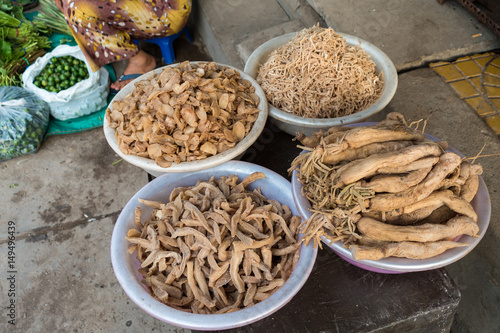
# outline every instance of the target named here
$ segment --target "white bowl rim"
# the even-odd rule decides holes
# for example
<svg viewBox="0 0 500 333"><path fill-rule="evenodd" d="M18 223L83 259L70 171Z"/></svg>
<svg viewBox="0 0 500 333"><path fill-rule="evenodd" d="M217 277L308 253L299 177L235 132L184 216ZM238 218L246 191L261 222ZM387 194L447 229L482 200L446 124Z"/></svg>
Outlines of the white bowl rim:
<svg viewBox="0 0 500 333"><path fill-rule="evenodd" d="M335 242L331 242L323 236L321 238L322 242L329 247L340 256L349 262L364 269L381 273L404 273L430 270L443 267L455 262L464 257L476 247L484 236L489 226L491 215L491 202L489 193L483 178L479 175L479 188L474 198L471 203L478 214L478 223L480 230L478 237L473 237L464 235L457 241L468 244L469 246L450 249L439 255L428 259L412 259L391 257L378 260L355 260L350 250L344 247L340 241ZM304 220L312 215L308 208L311 204L301 194L302 185L298 180L297 170L293 170L292 175L292 190L296 206ZM377 124L374 122L368 122L345 125L348 126L357 126L372 125ZM450 146L448 150L454 152L463 157L463 155L454 148ZM441 141L437 138L427 133L426 134L432 141Z"/></svg>
<svg viewBox="0 0 500 333"><path fill-rule="evenodd" d="M173 163L170 167L166 168L157 165L155 161L151 159L134 155L127 155L120 150L115 135L115 130L110 128L106 117L104 117L103 128L106 139L112 150L124 160L136 166L155 173L170 173L196 171L214 167L235 158L241 154L255 142L264 129L268 117L269 107L265 95L262 89L250 75L232 66L210 61L190 61L191 64L210 63L214 63L218 66L233 69L237 71L243 79L250 81L255 89L255 93L261 98L257 107L261 110L249 133L239 142L234 147L223 152L205 159L187 162ZM161 67L142 75L130 82L116 94L107 107L112 110L112 105L114 101L123 99L128 93L134 89L135 83L145 79L154 72L159 73L168 67L177 67L179 63L173 64Z"/></svg>
<svg viewBox="0 0 500 333"><path fill-rule="evenodd" d="M285 111L280 110L269 103L269 116L285 123L296 125L298 124L304 127L313 128L320 126L332 126L353 123L368 118L381 110L390 102L397 90L398 80L397 71L394 65L388 56L381 50L373 44L358 37L340 32L335 32L344 37L349 45L358 45L369 54L372 59L374 55L380 58L381 65L380 72L392 79L388 81L386 77L383 78L384 85L381 96L371 105L367 108L347 116L332 118L309 118L301 117ZM293 32L278 36L260 45L249 57L245 65L244 71L250 74L250 76L256 77L256 73L249 69L259 67L259 57L262 52L270 46L279 41L283 41L283 44L292 39L298 32Z"/></svg>
<svg viewBox="0 0 500 333"><path fill-rule="evenodd" d="M156 185L152 182L167 183L171 181L180 181L184 178L199 175L212 175L218 172L227 175L233 174L247 175L257 171L265 173L266 178L274 178L274 185L281 189L281 193L287 195L287 200L279 200L282 204L286 202L294 215L300 215L294 203L290 182L280 175L264 167L243 161L229 161L212 169L180 174L166 173L148 183L131 198L125 206L117 220L111 238L111 259L113 269L118 281L129 298L148 314L160 320L180 327L197 330L219 330L240 327L252 323L270 315L284 306L295 296L306 282L313 268L318 250L311 245L302 245L300 258L293 272L285 284L266 300L262 301L251 307L226 314L213 314L205 315L188 313L171 308L155 299L148 293L139 281L137 271L130 261L137 261L134 255L128 254L127 249L128 245L124 238L128 229L134 227L133 212L135 207L139 205L138 198L148 198L142 194L148 192L149 188ZM123 214L133 214L128 217L129 222ZM265 180L255 181L256 185ZM267 192L261 184L262 192ZM135 269L135 275L130 274Z"/></svg>

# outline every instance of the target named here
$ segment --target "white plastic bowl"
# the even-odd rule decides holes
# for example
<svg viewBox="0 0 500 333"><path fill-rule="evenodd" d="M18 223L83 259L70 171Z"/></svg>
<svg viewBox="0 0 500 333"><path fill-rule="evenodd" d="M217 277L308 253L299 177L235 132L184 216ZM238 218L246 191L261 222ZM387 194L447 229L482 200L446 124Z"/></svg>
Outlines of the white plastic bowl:
<svg viewBox="0 0 500 333"><path fill-rule="evenodd" d="M141 206L143 219L149 216L152 209L138 202L138 198L161 201L167 201L170 193L174 188L181 186L192 186L199 180L209 180L212 176L217 178L223 175L228 176L232 174L238 176L240 180L254 172L263 172L267 177L251 184L247 189L254 189L260 186L263 194L270 199L276 199L282 204L288 205L294 215L299 215L292 196L290 182L275 172L257 165L240 161L230 161L211 169L189 173L174 174L170 173L164 174L146 185L134 195L126 205L118 218L113 231L111 242L111 258L114 271L119 283L131 300L147 313L160 320L180 327L197 330L219 330L239 327L252 323L270 315L288 303L303 286L310 274L315 262L317 251L311 244L307 246L302 245L300 251L300 258L292 274L283 286L267 299L248 308L225 314L217 314L209 315L188 313L174 309L154 299L141 283L141 275L137 272L140 265L134 254L129 254L126 249L131 245L125 238L129 229L135 228L134 217L135 206Z"/></svg>
<svg viewBox="0 0 500 333"><path fill-rule="evenodd" d="M355 260L348 248L344 248L342 242L338 241L333 243L322 236L322 242L332 249L335 253L345 260L358 267L371 271L379 273L394 274L411 272L424 271L444 267L457 261L462 258L475 248L484 236L489 225L491 214L491 202L488 190L482 177L479 175L479 188L471 204L478 216L478 225L480 230L478 237L473 237L465 235L461 236L458 242L469 245L450 249L441 254L431 258L418 260L412 259L392 257L386 258L379 260ZM313 213L309 210L311 207L309 200L302 195L302 189L303 185L298 181L298 174L295 169L292 175L292 191L296 206L300 213L303 220L308 219ZM449 147L448 151L451 151L463 157L463 155L454 148ZM357 126L372 125L376 123L358 123L350 126ZM432 135L426 134L432 141L442 141Z"/></svg>
<svg viewBox="0 0 500 333"><path fill-rule="evenodd" d="M268 114L268 104L264 92L252 77L234 67L217 63L218 66L231 68L238 72L242 78L250 81L255 88L255 93L259 96L260 100L258 107L260 110L258 117L248 135L234 147L216 155L200 160L189 162L182 162L178 164L173 163L171 167L165 168L157 165L154 160L148 158L132 155L124 154L119 148L114 129L110 128L107 120L105 117L103 124L104 133L107 141L110 146L123 160L143 169L154 176L159 176L165 173L169 173L188 172L202 170L216 166L233 159L240 157L258 138L265 126ZM135 88L135 83L146 79L154 71L151 71L137 78L129 83L119 91L109 104L109 109L112 109L114 101L121 100ZM179 64L175 64L154 69L155 74L161 73L167 67L174 67ZM196 61L191 63L196 64L205 63Z"/></svg>
<svg viewBox="0 0 500 333"><path fill-rule="evenodd" d="M325 130L331 127L360 122L384 109L386 105L390 102L396 92L398 81L397 71L394 65L387 55L374 45L357 37L336 32L343 36L349 45L358 46L370 55L371 60L375 63L377 72L382 72L382 77L384 84L381 96L372 105L365 109L344 117L330 118L304 118L279 109L269 103L269 115L273 123L283 131L291 135L295 136L296 132L302 132L309 136L313 133L321 129ZM290 41L297 34L294 32L273 38L259 46L249 57L245 65L244 71L254 78L256 78L258 73L258 68L266 62L272 52Z"/></svg>

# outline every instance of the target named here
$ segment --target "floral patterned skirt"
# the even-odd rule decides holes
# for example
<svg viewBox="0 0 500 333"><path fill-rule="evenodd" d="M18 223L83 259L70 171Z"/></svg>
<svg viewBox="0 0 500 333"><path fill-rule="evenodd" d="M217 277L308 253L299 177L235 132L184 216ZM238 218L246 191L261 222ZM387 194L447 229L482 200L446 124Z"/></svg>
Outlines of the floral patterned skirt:
<svg viewBox="0 0 500 333"><path fill-rule="evenodd" d="M191 0L89 0L57 0L56 3L63 13L76 41L82 50L94 71L107 64L132 57L138 52L137 45L133 43L133 39L149 39L157 37L164 37L175 34L182 30L186 24L191 10Z"/></svg>

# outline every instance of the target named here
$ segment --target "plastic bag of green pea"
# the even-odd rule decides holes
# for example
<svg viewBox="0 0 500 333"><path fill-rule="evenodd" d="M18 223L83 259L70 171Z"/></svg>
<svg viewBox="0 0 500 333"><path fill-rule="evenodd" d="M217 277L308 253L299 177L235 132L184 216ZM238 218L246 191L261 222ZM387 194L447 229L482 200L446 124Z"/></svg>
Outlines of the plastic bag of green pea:
<svg viewBox="0 0 500 333"><path fill-rule="evenodd" d="M20 87L6 86L0 87L0 161L8 160L20 156L37 152L41 144L49 122L50 109L47 103L32 93Z"/></svg>

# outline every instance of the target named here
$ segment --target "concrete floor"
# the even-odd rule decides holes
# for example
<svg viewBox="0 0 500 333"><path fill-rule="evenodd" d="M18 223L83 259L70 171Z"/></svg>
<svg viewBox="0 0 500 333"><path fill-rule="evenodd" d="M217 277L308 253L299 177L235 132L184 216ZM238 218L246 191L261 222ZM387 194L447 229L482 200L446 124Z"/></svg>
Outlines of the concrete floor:
<svg viewBox="0 0 500 333"><path fill-rule="evenodd" d="M111 266L109 251L110 237L114 222L128 199L148 181L147 173L123 161L108 147L101 128L75 134L49 137L36 154L17 158L0 164L0 252L2 256L0 275L0 295L6 308L12 283L7 278L15 271L15 326L8 324L10 310L3 308L0 332L185 332L147 315L129 300L117 282ZM192 22L196 42L192 45L181 39L176 42L177 59L204 60L209 58L242 68L246 58L257 45L271 37L319 22L354 35L358 34L386 50L400 70L398 89L394 98L383 112L369 120L378 121L391 111L401 112L409 119L429 119L426 131L447 141L466 156L475 156L485 144L484 154L499 154L500 140L467 104L431 69L426 66L428 61L449 60L462 55L495 50L500 45L497 37L455 2L449 0L442 6L431 0L417 8L405 1L370 0L361 8L347 0L332 1L333 7L327 7L328 1L283 0L273 1L258 0L248 6L244 1L206 0L195 1ZM479 159L484 169L484 176L492 201L492 216L488 232L479 245L464 258L446 268L460 290L462 297L451 332L500 332L500 252L497 247L500 240L500 220L498 167L500 156L492 156ZM8 223L15 227L14 268L8 266ZM371 22L374 28L366 29L366 22ZM404 24L405 29L391 29ZM480 33L480 39L470 37Z"/></svg>

